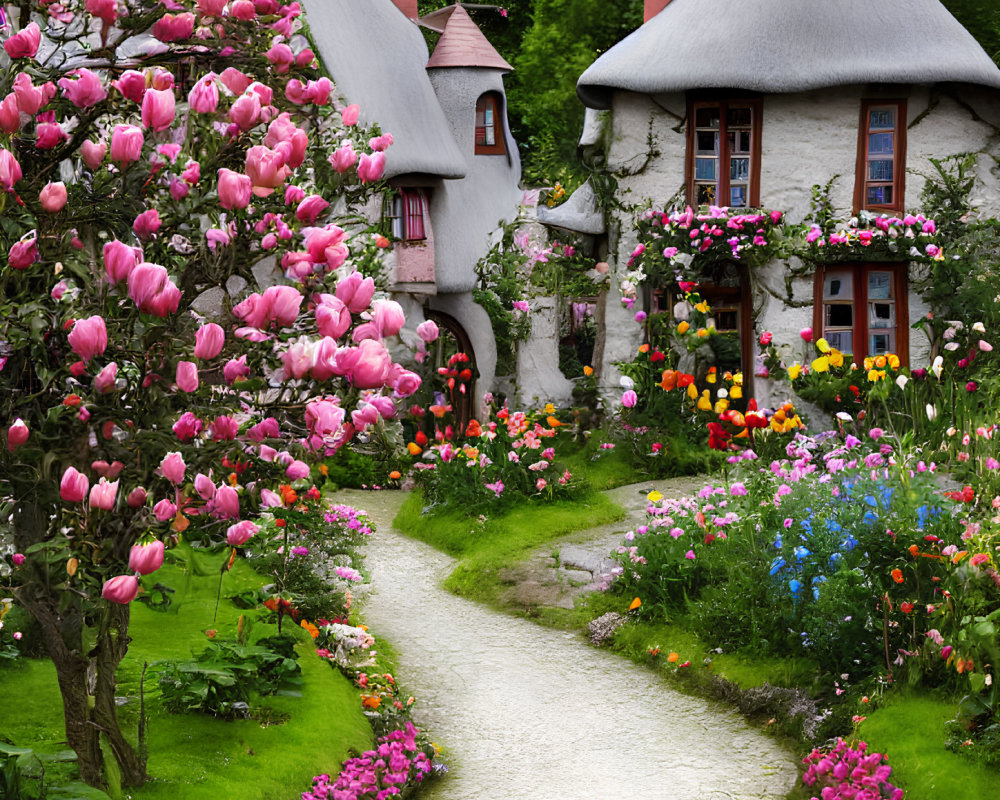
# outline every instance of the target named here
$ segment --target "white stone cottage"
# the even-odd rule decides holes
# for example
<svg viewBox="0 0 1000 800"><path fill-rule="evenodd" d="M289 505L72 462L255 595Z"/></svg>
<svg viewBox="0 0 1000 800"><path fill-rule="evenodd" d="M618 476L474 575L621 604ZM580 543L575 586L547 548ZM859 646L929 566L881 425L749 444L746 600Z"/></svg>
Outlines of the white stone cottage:
<svg viewBox="0 0 1000 800"><path fill-rule="evenodd" d="M377 124L395 137L388 151L385 175L394 192L386 200L385 213L391 220L394 244L390 289L406 311L409 332L427 316L447 326L475 363L479 376L475 390L477 397L494 388L497 354L491 323L486 311L472 300L477 281L475 265L488 252L499 223L516 217L521 200L519 152L508 127L503 75L512 69L490 44L460 3L418 18L417 0L302 0L319 56L346 102L360 104L362 123ZM441 33L431 55L418 24Z"/></svg>
<svg viewBox="0 0 1000 800"><path fill-rule="evenodd" d="M836 175L829 198L844 221L864 210L898 216L918 212L924 176L934 172L930 159L975 152L977 180L971 202L983 217L1000 213L1000 71L974 39L937 0L824 0L646 0L646 23L601 56L580 77L576 91L589 110L581 146L585 154L619 176L615 198L628 205L704 204L782 210L793 224L808 218L813 185L825 185ZM778 341L797 342L799 329L810 325L859 357L892 350L916 367L926 365L927 339L909 325L928 310L910 288L912 265L905 261L849 263L820 267L815 278L794 280L794 304L781 302L785 266L774 262L752 272L737 266L715 283L707 279L701 291L723 313L716 321L738 334L744 375L752 377L757 333L768 328ZM600 212L589 183L563 207L539 213L546 223L604 237L610 263L622 272L635 244L632 215L623 211ZM613 289L603 309L604 342L598 366L607 396L613 396L618 375L613 362L632 359L642 331ZM656 312L657 298L646 296L647 309ZM757 393L767 400L768 387L760 385Z"/></svg>

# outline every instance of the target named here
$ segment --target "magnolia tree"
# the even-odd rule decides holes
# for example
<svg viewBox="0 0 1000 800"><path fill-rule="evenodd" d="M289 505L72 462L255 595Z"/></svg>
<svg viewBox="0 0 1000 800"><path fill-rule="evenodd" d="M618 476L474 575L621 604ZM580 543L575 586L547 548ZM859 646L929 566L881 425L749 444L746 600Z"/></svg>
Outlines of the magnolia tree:
<svg viewBox="0 0 1000 800"><path fill-rule="evenodd" d="M362 230L357 213L379 184L391 135L358 129L357 106L341 107L300 30L299 6L271 0L61 0L6 4L0 94L0 414L7 440L0 450L0 539L14 544L0 582L39 622L63 695L67 741L77 754L81 778L94 786L102 783L101 737L130 786L145 780L145 763L119 728L115 710L115 669L128 650L129 604L180 536L252 548L257 515L282 502L278 487L309 476L308 457L331 454L360 433L370 434L395 413L395 401L416 391L420 378L392 361L384 343L405 322L399 305L374 293L382 239ZM331 220L332 203L354 217L351 235Z"/></svg>

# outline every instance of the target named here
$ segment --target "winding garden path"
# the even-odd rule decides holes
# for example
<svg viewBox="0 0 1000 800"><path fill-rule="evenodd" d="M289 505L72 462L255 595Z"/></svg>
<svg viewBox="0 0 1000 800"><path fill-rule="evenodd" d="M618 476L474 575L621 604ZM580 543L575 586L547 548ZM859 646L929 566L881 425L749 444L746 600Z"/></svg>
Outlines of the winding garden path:
<svg viewBox="0 0 1000 800"><path fill-rule="evenodd" d="M587 643L581 634L550 630L518 617L508 616L446 592L439 584L454 566L454 559L392 530L391 523L404 496L400 493L341 492L336 499L366 510L379 527L366 558L375 589L364 600L364 617L376 636L384 636L397 649L400 680L419 699L413 717L446 744L445 760L453 771L423 796L441 800L745 800L784 797L797 777L793 758L773 740L727 709L674 691L650 671Z"/></svg>

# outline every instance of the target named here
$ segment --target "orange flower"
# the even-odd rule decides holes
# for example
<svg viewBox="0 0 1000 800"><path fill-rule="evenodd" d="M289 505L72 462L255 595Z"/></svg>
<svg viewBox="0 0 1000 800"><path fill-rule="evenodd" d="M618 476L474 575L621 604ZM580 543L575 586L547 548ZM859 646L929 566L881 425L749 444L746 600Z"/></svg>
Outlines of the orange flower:
<svg viewBox="0 0 1000 800"><path fill-rule="evenodd" d="M468 424L466 431L466 436L471 437L478 437L482 435L482 429L480 423L473 418Z"/></svg>
<svg viewBox="0 0 1000 800"><path fill-rule="evenodd" d="M556 416L549 415L546 419L546 423L552 428L558 427L566 425L555 417Z"/></svg>
<svg viewBox="0 0 1000 800"><path fill-rule="evenodd" d="M237 473L233 472L228 475L227 480L230 486L235 487L238 485L238 477Z"/></svg>
<svg viewBox="0 0 1000 800"><path fill-rule="evenodd" d="M664 391L671 391L677 386L678 378L678 373L673 370L664 370L661 376L661 382L659 384Z"/></svg>
<svg viewBox="0 0 1000 800"><path fill-rule="evenodd" d="M639 597L635 597L631 603L629 607L629 612L639 608L641 605L641 601Z"/></svg>
<svg viewBox="0 0 1000 800"><path fill-rule="evenodd" d="M667 658L668 662L673 663L677 662L679 659L679 654L676 652L671 652Z"/></svg>
<svg viewBox="0 0 1000 800"><path fill-rule="evenodd" d="M287 507L296 502L298 498L297 494L293 488L289 485L285 484L280 486L280 491L283 501Z"/></svg>
<svg viewBox="0 0 1000 800"><path fill-rule="evenodd" d="M588 366L584 366L583 371L585 376L588 377L594 374L594 371L592 367Z"/></svg>
<svg viewBox="0 0 1000 800"><path fill-rule="evenodd" d="M382 235L378 235L375 240L375 243L378 248L383 249L387 248L390 244L390 240L386 237Z"/></svg>
<svg viewBox="0 0 1000 800"><path fill-rule="evenodd" d="M421 455L422 449L419 445L414 442L407 443L407 449L410 454L414 456Z"/></svg>
<svg viewBox="0 0 1000 800"><path fill-rule="evenodd" d="M394 470L390 472L388 477L392 480L398 480L401 478L401 474L398 470Z"/></svg>
<svg viewBox="0 0 1000 800"><path fill-rule="evenodd" d="M643 354L648 352L651 346L647 343L640 345L638 352Z"/></svg>
<svg viewBox="0 0 1000 800"><path fill-rule="evenodd" d="M301 627L307 631L308 631L312 638L314 639L318 638L319 630L317 626L311 623L307 620L303 619L300 623Z"/></svg>
<svg viewBox="0 0 1000 800"><path fill-rule="evenodd" d="M320 473L326 478L329 474L329 467L325 464L320 464L319 469Z"/></svg>
<svg viewBox="0 0 1000 800"><path fill-rule="evenodd" d="M362 695L362 704L364 708L375 710L378 709L381 703L381 698L374 695Z"/></svg>
<svg viewBox="0 0 1000 800"><path fill-rule="evenodd" d="M71 407L76 407L82 404L82 398L78 395L74 393L67 396L62 402L63 405Z"/></svg>
<svg viewBox="0 0 1000 800"><path fill-rule="evenodd" d="M897 583L902 583L904 580L902 572L899 568L892 569L891 575L892 579Z"/></svg>

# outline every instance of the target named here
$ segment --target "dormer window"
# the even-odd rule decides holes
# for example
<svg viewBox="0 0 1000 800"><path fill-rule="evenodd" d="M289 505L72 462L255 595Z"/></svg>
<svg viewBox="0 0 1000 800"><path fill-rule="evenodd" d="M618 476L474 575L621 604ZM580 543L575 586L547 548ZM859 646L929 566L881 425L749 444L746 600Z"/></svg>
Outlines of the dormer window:
<svg viewBox="0 0 1000 800"><path fill-rule="evenodd" d="M502 101L497 93L486 93L479 97L476 105L475 122L475 154L494 155L505 155L501 112L502 108Z"/></svg>
<svg viewBox="0 0 1000 800"><path fill-rule="evenodd" d="M905 134L906 102L896 101L862 101L854 207L855 212L865 209L880 212L902 212L904 208Z"/></svg>
<svg viewBox="0 0 1000 800"><path fill-rule="evenodd" d="M403 188L392 198L388 216L391 224L391 232L394 239L405 241L420 241L426 238L424 223L424 215L426 207L426 196L422 189L408 188Z"/></svg>
<svg viewBox="0 0 1000 800"><path fill-rule="evenodd" d="M761 111L761 101L754 99L694 102L689 106L688 125L688 198L692 205L709 205L739 208L756 207L760 205L759 196Z"/></svg>

